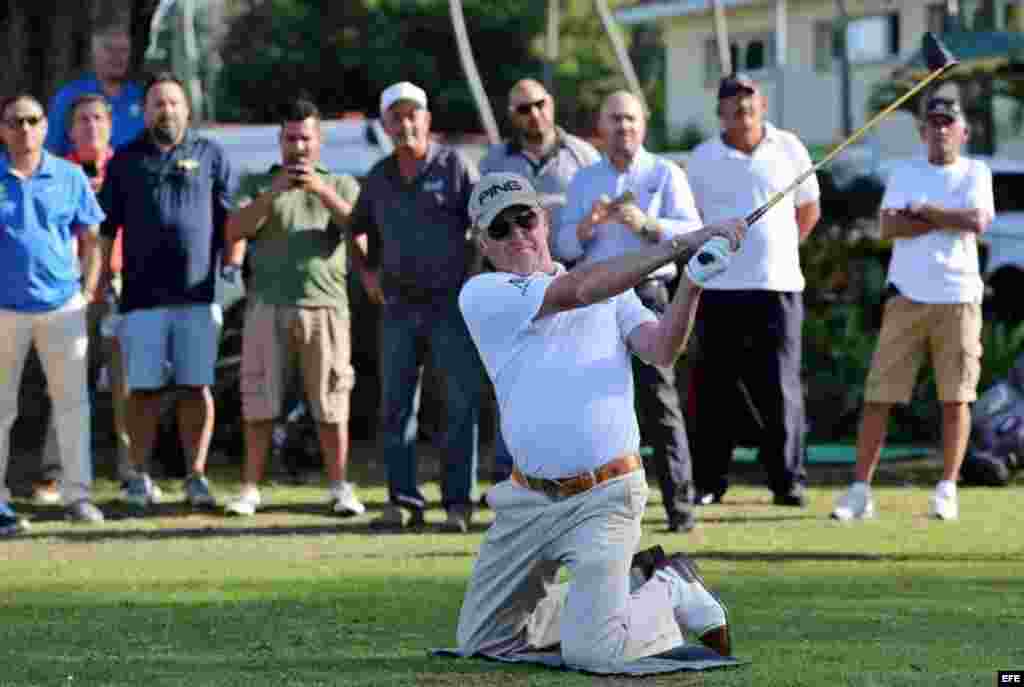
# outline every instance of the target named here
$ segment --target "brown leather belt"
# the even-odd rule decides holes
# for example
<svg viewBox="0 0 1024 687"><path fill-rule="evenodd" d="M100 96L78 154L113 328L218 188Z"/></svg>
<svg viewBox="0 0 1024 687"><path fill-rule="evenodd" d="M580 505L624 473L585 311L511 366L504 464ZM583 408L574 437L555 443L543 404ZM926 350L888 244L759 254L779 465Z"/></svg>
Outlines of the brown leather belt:
<svg viewBox="0 0 1024 687"><path fill-rule="evenodd" d="M569 477L557 479L549 479L526 476L518 468L514 468L511 475L512 481L524 487L541 492L552 498L568 498L589 490L602 483L614 478L628 474L642 467L642 460L638 454L629 454L617 458L593 470Z"/></svg>

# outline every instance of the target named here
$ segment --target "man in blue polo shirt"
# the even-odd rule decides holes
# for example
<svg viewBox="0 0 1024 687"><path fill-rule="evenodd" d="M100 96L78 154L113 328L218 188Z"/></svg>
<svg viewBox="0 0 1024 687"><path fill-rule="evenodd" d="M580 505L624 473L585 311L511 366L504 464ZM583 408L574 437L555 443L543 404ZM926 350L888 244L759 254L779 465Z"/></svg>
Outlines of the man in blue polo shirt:
<svg viewBox="0 0 1024 687"><path fill-rule="evenodd" d="M142 87L128 78L131 62L131 41L129 29L120 23L108 23L97 28L92 35L93 72L62 87L51 101L48 113L49 128L46 140L46 148L55 155L66 156L72 151L72 144L68 136L69 123L68 116L76 99L83 95L92 93L104 95L111 106L112 124L111 145L116 148L135 139L143 129Z"/></svg>
<svg viewBox="0 0 1024 687"><path fill-rule="evenodd" d="M84 250L96 252L97 226L105 217L81 168L42 151L47 123L41 104L31 95L18 95L0 102L0 136L7 152L0 157L0 332L0 464L0 536L19 533L27 526L11 509L5 481L9 449L9 435L18 412L18 389L25 360L31 346L35 345L48 381L59 450L63 464L61 490L71 521L102 522L102 514L89 499L92 479L89 397L86 384L87 344L85 309L88 298L81 293L79 268L73 245L77 236ZM98 280L95 269L86 278L86 292L91 296Z"/></svg>
<svg viewBox="0 0 1024 687"><path fill-rule="evenodd" d="M206 459L214 425L214 405L209 386L213 383L222 315L215 301L215 277L233 185L227 156L219 145L189 130L190 109L182 82L171 73L157 74L146 87L144 97L146 130L140 137L118 150L110 162L100 200L108 216L101 229L105 254L109 251L118 227L122 227L123 256L119 338L130 396L128 418L132 460L137 475L128 481L125 497L131 506L143 511L153 500L153 486L145 467L155 440L163 390L173 383L180 391L177 404L179 432L192 470L185 482L186 500L195 507L211 507L216 505L204 475Z"/></svg>
<svg viewBox="0 0 1024 687"><path fill-rule="evenodd" d="M476 259L468 213L469 195L478 177L475 167L454 148L430 142L430 115L425 91L410 82L400 82L382 91L380 110L385 129L396 145L393 154L378 162L368 174L350 219L351 232L356 238L352 255L370 299L382 306L380 344L381 390L379 435L388 470L389 504L371 526L388 530L423 525L426 501L417 484L416 436L421 366L424 350L428 348L436 369L444 375L446 427L442 444L444 466L441 480L442 502L448 514L442 529L465 534L470 524L478 458L478 421L484 371L457 304L458 293Z"/></svg>

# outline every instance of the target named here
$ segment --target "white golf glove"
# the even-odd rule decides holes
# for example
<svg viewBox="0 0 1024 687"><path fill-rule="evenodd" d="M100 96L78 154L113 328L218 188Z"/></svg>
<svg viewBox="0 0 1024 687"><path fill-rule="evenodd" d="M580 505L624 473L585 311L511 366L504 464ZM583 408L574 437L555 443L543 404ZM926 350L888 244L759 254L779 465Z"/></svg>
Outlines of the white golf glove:
<svg viewBox="0 0 1024 687"><path fill-rule="evenodd" d="M686 264L684 271L691 282L700 287L704 287L709 281L723 272L727 269L733 255L729 242L726 238L719 236L714 236L702 245Z"/></svg>

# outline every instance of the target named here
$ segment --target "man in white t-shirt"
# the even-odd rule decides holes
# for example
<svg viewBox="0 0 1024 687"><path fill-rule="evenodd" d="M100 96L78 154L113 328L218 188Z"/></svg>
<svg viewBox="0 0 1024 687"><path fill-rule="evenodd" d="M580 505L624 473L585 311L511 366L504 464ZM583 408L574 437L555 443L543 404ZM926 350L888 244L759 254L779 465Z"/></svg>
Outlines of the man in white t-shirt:
<svg viewBox="0 0 1024 687"><path fill-rule="evenodd" d="M639 537L648 490L639 455L639 431L634 406L630 353L657 365L671 364L686 343L702 286L725 268L746 229L743 220L724 222L616 257L566 271L549 255L549 219L529 181L515 174L497 173L484 176L472 192L469 210L482 252L497 269L470 279L460 292L459 305L497 394L503 434L516 461L512 476L487 493L496 517L483 542L460 613L457 636L460 653L499 656L558 645L568 666L599 673L616 672L625 661L666 651L682 643L682 630L690 631L724 656L731 652L724 606L707 590L686 556L673 556L631 594L629 568ZM681 285L660 321L641 304L632 288L659 267L689 257ZM556 584L558 569L565 564L573 575L570 583Z"/></svg>
<svg viewBox="0 0 1024 687"><path fill-rule="evenodd" d="M927 159L910 161L893 170L887 181L880 214L882 238L894 240L888 277L890 295L885 304L882 328L865 387L864 405L858 436L854 483L839 499L831 516L840 520L870 518L876 513L869 486L884 444L891 405L910 401L919 366L930 351L942 410L943 475L931 499L930 516L944 520L958 518L956 482L970 432L969 402L975 401L981 363L982 289L976 240L995 216L991 172L985 163L960 156L969 132L958 100L934 95L927 102L920 132L927 149Z"/></svg>
<svg viewBox="0 0 1024 687"><path fill-rule="evenodd" d="M721 430L722 418L737 416L737 401L745 401L758 424L758 460L765 467L776 505L804 507L806 421L801 378L801 332L804 313L802 295L805 283L800 264L799 245L810 233L820 217L819 186L814 174L750 228L746 240L724 275L709 286L701 301L698 325L701 358L697 370L694 476L700 504L720 501L728 487L728 471L739 432ZM722 133L697 146L687 164L687 172L702 221L713 223L727 217L747 215L812 166L807 149L793 133L776 128L766 121L767 102L758 84L744 74L733 74L721 80L717 100Z"/></svg>

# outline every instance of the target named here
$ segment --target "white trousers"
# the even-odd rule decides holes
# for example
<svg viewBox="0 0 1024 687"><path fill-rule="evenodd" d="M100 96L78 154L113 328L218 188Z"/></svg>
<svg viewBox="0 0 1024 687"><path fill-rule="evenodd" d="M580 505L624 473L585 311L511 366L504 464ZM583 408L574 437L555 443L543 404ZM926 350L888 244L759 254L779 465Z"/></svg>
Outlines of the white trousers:
<svg viewBox="0 0 1024 687"><path fill-rule="evenodd" d="M507 480L487 493L496 517L482 544L462 606L457 631L458 648L463 655L481 654L500 655L560 645L564 662L573 667L597 673L616 672L623 662L666 651L684 642L673 613L669 584L655 577L630 594L629 567L641 535L641 521L649 490L641 469L570 498L556 500ZM556 583L560 566L568 567L571 577L567 583Z"/></svg>
<svg viewBox="0 0 1024 687"><path fill-rule="evenodd" d="M66 505L89 496L92 478L90 407L87 385L87 339L85 302L81 295L77 295L58 310L40 313L26 313L0 309L0 504L9 501L10 493L6 485L10 446L10 433L18 413L18 393L24 366L29 350L34 342L43 368L52 402L53 421L62 468L61 491Z"/></svg>

